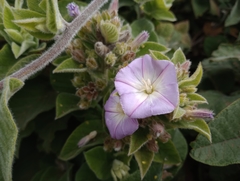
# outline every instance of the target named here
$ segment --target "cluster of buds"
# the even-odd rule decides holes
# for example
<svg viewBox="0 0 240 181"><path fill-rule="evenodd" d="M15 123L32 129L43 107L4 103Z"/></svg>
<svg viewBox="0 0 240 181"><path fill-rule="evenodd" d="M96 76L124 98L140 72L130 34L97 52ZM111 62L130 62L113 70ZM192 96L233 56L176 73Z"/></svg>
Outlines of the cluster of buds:
<svg viewBox="0 0 240 181"><path fill-rule="evenodd" d="M121 68L125 66L135 58L136 52L138 47L148 39L149 35L146 31L143 32L138 36L135 39L131 37L131 30L129 25L123 25L123 21L119 18L118 13L118 0L113 0L108 10L101 12L97 12L95 16L88 21L85 26L84 25L75 38L68 47L66 51L72 58L74 60L79 63L79 67L87 69L81 74L86 74L86 71L89 75L90 79L89 81L96 85L96 91L94 95L98 96L99 101L104 94L104 90L106 90L113 84L113 80L117 71ZM86 99L90 96L85 96L83 101L82 96L82 87L89 83L87 81L84 85L75 83L75 80L77 80L81 73L79 73L73 79L73 84L77 89L77 95L80 95L81 101L79 102L84 102L84 106L87 106ZM74 17L80 13L76 4L71 4L67 6L70 15ZM88 107L83 108L87 108L92 104L88 104Z"/></svg>

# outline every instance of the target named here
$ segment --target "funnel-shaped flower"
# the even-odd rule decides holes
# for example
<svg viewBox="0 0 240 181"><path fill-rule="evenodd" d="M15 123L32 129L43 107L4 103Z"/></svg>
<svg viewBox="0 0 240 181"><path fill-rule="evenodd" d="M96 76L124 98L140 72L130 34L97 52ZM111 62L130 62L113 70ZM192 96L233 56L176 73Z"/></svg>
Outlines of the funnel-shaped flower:
<svg viewBox="0 0 240 181"><path fill-rule="evenodd" d="M135 132L138 128L139 125L137 119L133 119L129 117L124 113L120 104L119 96L118 95L116 91L113 91L106 103L104 107L105 111L105 116L106 124L110 133L111 137L115 139L121 139L126 136L130 135Z"/></svg>
<svg viewBox="0 0 240 181"><path fill-rule="evenodd" d="M127 115L132 118L144 118L149 117L155 115L159 115L169 113L174 110L178 103L179 96L177 79L176 72L174 64L169 61L163 60L155 60L148 55L143 56L134 60L127 66L119 71L116 76L115 81L115 85L116 89L120 96L120 102L125 113Z"/></svg>

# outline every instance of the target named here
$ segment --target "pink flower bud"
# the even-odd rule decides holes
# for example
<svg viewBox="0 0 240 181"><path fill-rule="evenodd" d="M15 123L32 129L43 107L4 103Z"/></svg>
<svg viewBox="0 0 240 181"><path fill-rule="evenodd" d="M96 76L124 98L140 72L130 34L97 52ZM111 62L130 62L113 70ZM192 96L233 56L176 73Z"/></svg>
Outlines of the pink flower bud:
<svg viewBox="0 0 240 181"><path fill-rule="evenodd" d="M74 18L80 14L80 11L78 5L73 2L71 3L69 3L66 7L68 11L68 13L71 17L75 17Z"/></svg>
<svg viewBox="0 0 240 181"><path fill-rule="evenodd" d="M81 139L78 143L78 145L77 143L78 147L81 147L85 145L92 139L96 137L97 133L97 131L93 131L91 132L86 136Z"/></svg>
<svg viewBox="0 0 240 181"><path fill-rule="evenodd" d="M149 33L146 31L144 31L138 35L133 41L132 44L132 48L135 49L140 46L140 45L144 43L148 40L149 36Z"/></svg>

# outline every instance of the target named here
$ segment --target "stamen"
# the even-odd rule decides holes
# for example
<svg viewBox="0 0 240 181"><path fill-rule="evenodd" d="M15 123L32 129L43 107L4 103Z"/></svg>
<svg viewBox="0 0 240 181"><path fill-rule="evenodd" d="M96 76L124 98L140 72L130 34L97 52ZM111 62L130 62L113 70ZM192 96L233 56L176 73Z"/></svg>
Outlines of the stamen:
<svg viewBox="0 0 240 181"><path fill-rule="evenodd" d="M152 88L153 90L150 79L144 80L143 78L143 82L145 86L145 89L144 89L148 95L149 94L153 92Z"/></svg>

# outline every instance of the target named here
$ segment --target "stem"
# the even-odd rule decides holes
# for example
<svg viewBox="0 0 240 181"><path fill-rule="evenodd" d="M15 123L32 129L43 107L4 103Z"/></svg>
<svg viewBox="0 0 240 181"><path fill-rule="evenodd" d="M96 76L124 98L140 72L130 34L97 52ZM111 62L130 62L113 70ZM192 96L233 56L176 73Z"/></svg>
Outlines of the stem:
<svg viewBox="0 0 240 181"><path fill-rule="evenodd" d="M71 41L72 39L77 33L85 24L96 12L99 9L109 0L93 0L84 10L81 14L74 19L71 23L67 24L66 23L66 28L62 35L59 36L59 37L52 47L38 58L32 62L21 69L17 71L11 75L9 76L11 77L19 79L23 81L25 80L38 71L42 70L45 67L61 53L62 53ZM0 91L3 87L3 80L1 80L0 83Z"/></svg>

